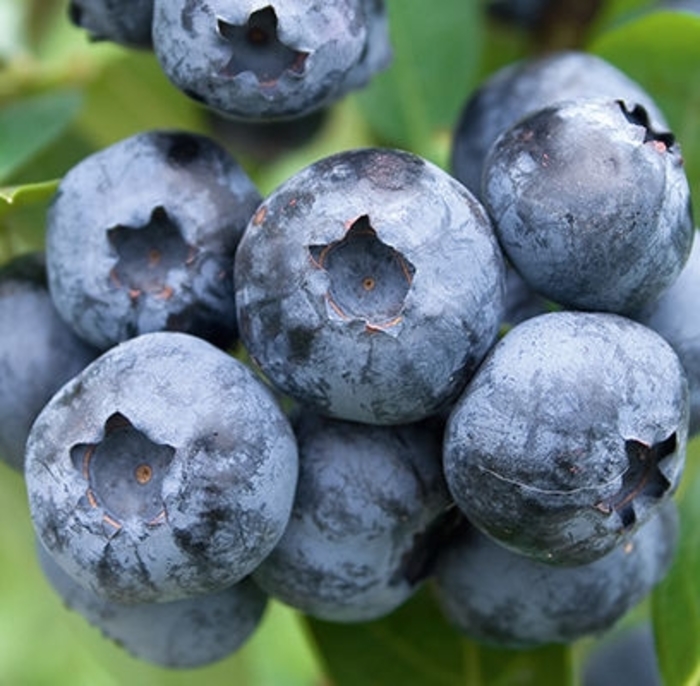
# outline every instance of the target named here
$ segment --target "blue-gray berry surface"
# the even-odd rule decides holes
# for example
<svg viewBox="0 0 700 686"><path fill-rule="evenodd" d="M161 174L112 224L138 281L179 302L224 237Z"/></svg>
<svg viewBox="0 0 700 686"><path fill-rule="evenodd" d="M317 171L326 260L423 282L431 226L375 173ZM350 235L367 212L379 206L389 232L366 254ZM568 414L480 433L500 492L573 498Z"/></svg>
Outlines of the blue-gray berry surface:
<svg viewBox="0 0 700 686"><path fill-rule="evenodd" d="M201 339L183 333L163 332L140 335L107 351L57 392L38 417L28 440L25 474L32 520L39 539L65 571L102 598L123 603L166 601L223 589L248 575L276 545L287 524L292 506L298 470L297 445L289 422L267 387L241 362Z"/></svg>
<svg viewBox="0 0 700 686"><path fill-rule="evenodd" d="M656 299L677 278L690 252L694 230L689 188L680 149L672 133L654 128L643 107L618 100L578 99L548 107L524 118L497 139L484 164L483 199L503 249L512 264L535 291L567 308L609 311L629 315Z"/></svg>
<svg viewBox="0 0 700 686"><path fill-rule="evenodd" d="M545 562L562 565L587 563L610 551L650 517L677 488L684 466L689 410L688 385L680 361L670 345L656 332L621 316L606 313L554 312L529 319L516 326L495 346L455 406L447 424L444 449L445 476L455 501L472 523L508 547Z"/></svg>
<svg viewBox="0 0 700 686"><path fill-rule="evenodd" d="M79 338L57 313L48 291L44 255L39 253L28 253L15 258L0 267L0 397L0 459L19 471L23 470L26 441L33 421L54 393L73 376L78 373L100 353Z"/></svg>
<svg viewBox="0 0 700 686"><path fill-rule="evenodd" d="M696 234L690 256L677 280L651 305L640 312L636 319L661 334L671 345L678 355L688 378L690 393L690 407L689 436L695 436L700 430L700 319L698 315L698 295L700 291L700 243Z"/></svg>
<svg viewBox="0 0 700 686"><path fill-rule="evenodd" d="M465 188L439 168L418 156L398 150L364 149L338 153L301 170L271 193L256 212L239 244L234 267L240 339L256 363L280 391L322 413L342 419L378 424L408 423L438 412L454 400L495 340L503 313L504 261L489 220L482 206Z"/></svg>
<svg viewBox="0 0 700 686"><path fill-rule="evenodd" d="M177 131L146 131L120 141L83 159L64 176L47 214L46 249L50 292L60 314L82 338L103 349L141 333L165 330L181 331L202 337L223 348L233 345L237 332L232 274L234 254L242 232L262 197L242 168L225 150L208 137Z"/></svg>
<svg viewBox="0 0 700 686"><path fill-rule="evenodd" d="M121 648L137 659L171 669L191 669L205 666L226 658L241 648L259 626L266 608L268 599L265 593L248 578L220 591L169 602L126 605L106 600L80 584L60 567L42 545L38 545L38 559L46 580L62 599L67 608L76 612Z"/></svg>
<svg viewBox="0 0 700 686"><path fill-rule="evenodd" d="M151 40L154 0L71 0L68 5L68 15L72 23L86 31L90 39L96 41L108 41L134 48L150 49L153 45Z"/></svg>
<svg viewBox="0 0 700 686"><path fill-rule="evenodd" d="M645 598L671 567L677 545L679 524L675 502L670 500L623 545L619 545L602 557L589 563L570 567L551 566L510 551L472 527L464 526L444 549L435 566L435 590L438 601L446 616L458 629L479 642L517 649L524 649L554 643L571 643L586 636L602 634L612 628L630 610Z"/></svg>
<svg viewBox="0 0 700 686"><path fill-rule="evenodd" d="M585 97L608 97L640 104L645 108L656 125L663 128L667 126L665 118L651 96L641 86L612 64L595 54L574 50L561 50L542 56L532 57L508 64L490 75L466 100L453 134L450 166L453 174L477 196L481 197L481 183L484 163L490 148L499 136L525 116L561 101Z"/></svg>
<svg viewBox="0 0 700 686"><path fill-rule="evenodd" d="M155 53L165 74L185 94L228 116L256 119L268 119L297 117L330 104L351 90L362 86L378 71L386 67L391 57L384 3L371 0L328 0L299 3L294 0L272 0L264 4L250 0L235 3L219 0L156 0L154 9L153 38Z"/></svg>
<svg viewBox="0 0 700 686"><path fill-rule="evenodd" d="M409 598L424 580L436 551L436 524L451 502L441 469L442 422L436 421L390 427L366 425L326 418L307 412L296 418L295 431L299 446L300 471L298 487L290 522L280 542L253 574L254 580L272 596L310 615L330 621L345 622L369 621L388 614Z"/></svg>

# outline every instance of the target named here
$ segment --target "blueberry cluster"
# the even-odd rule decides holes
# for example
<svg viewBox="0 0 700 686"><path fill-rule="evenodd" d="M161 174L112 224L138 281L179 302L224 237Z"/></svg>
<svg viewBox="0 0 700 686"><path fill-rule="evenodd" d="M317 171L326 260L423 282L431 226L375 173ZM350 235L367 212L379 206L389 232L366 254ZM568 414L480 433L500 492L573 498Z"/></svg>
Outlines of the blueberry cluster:
<svg viewBox="0 0 700 686"><path fill-rule="evenodd" d="M140 133L87 157L63 177L47 214L45 255L24 258L0 272L0 324L0 366L14 369L0 393L0 453L24 472L41 567L65 602L136 656L169 667L195 667L235 652L255 630L271 597L313 617L336 622L362 622L385 616L429 583L450 622L476 640L519 648L573 640L609 629L665 575L673 559L679 523L673 497L682 477L687 441L700 428L700 356L691 299L700 275L690 194L679 146L651 98L611 65L582 53L560 53L498 72L469 98L455 131L451 174L410 151L381 148L352 149L325 157L289 177L265 198L225 148L206 136L163 130ZM238 3L154 0L149 17L155 50L187 91L217 108L261 117L296 114L361 84L386 59L382 2L316 2L301 15L296 2ZM72 2L73 19L102 38L129 28L110 21L113 4Z"/></svg>

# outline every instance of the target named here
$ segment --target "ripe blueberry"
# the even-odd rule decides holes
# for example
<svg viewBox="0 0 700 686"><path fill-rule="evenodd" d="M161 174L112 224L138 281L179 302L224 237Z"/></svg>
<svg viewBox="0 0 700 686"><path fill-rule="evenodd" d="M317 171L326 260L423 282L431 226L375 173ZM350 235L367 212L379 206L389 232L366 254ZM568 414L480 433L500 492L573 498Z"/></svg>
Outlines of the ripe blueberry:
<svg viewBox="0 0 700 686"><path fill-rule="evenodd" d="M408 423L439 412L456 397L497 336L503 308L504 264L489 219L472 195L444 171L413 154L394 150L364 149L343 152L320 161L294 175L267 197L249 224L236 252L235 275L237 308L241 340L261 369L281 391L322 413L343 419L379 424Z"/></svg>
<svg viewBox="0 0 700 686"><path fill-rule="evenodd" d="M603 313L555 312L531 318L514 327L493 349L453 409L447 425L444 450L446 480L459 507L475 525L505 545L524 554L552 564L581 564L605 554L649 518L677 487L684 465L688 418L688 387L681 364L671 347L656 332L621 316Z"/></svg>
<svg viewBox="0 0 700 686"><path fill-rule="evenodd" d="M675 504L671 499L622 545L617 546L596 561L570 567L554 567L510 551L469 525L463 527L443 550L435 569L435 588L438 601L448 619L460 630L477 641L513 648L530 648L551 643L570 643L586 636L603 633L611 628L631 609L639 603L666 574L673 560L678 538L678 517Z"/></svg>
<svg viewBox="0 0 700 686"><path fill-rule="evenodd" d="M484 164L483 197L502 247L510 262L535 291L567 308L611 311L629 315L655 299L676 279L689 255L694 231L689 188L678 143L672 134L654 129L643 107L615 100L581 99L548 107L526 117L499 137Z"/></svg>
<svg viewBox="0 0 700 686"><path fill-rule="evenodd" d="M275 546L289 520L298 470L296 442L290 424L266 386L241 362L200 339L183 333L165 332L140 335L107 351L64 386L49 402L33 425L27 446L26 479L32 519L39 538L64 570L102 598L123 603L166 601L223 589L248 575Z"/></svg>
<svg viewBox="0 0 700 686"><path fill-rule="evenodd" d="M255 581L272 596L310 615L331 621L346 622L365 621L386 615L410 597L423 580L433 551L431 533L437 520L451 503L441 470L442 422L434 421L390 427L366 425L325 418L306 412L297 417L295 424L300 463L299 484L289 524L280 542L253 574Z"/></svg>
<svg viewBox="0 0 700 686"><path fill-rule="evenodd" d="M129 137L83 159L64 176L48 213L46 244L49 287L58 311L82 338L103 349L141 333L164 330L181 331L197 335L225 349L235 341L236 328L232 270L234 253L240 237L261 198L259 193L241 167L214 140L193 134L167 131L149 131Z"/></svg>
<svg viewBox="0 0 700 686"><path fill-rule="evenodd" d="M387 66L391 54L383 2L372 0L335 0L323 2L299 3L294 0L272 0L266 4L234 3L216 0L155 0L153 38L155 51L163 70L175 85L188 95L229 116L256 119L297 117L330 104L351 89L364 85L375 72Z"/></svg>

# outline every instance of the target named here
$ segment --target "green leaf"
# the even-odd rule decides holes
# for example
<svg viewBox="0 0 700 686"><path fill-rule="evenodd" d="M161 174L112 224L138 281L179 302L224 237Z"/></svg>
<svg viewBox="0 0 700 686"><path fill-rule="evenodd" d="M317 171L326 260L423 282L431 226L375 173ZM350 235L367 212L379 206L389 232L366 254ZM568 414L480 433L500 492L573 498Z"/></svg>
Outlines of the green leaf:
<svg viewBox="0 0 700 686"><path fill-rule="evenodd" d="M152 129L178 129L196 132L206 132L205 109L173 86L164 74L153 54L145 51L130 51L123 54L106 65L98 78L86 90L85 103L76 124L81 135L92 142L95 149L100 149L132 135Z"/></svg>
<svg viewBox="0 0 700 686"><path fill-rule="evenodd" d="M693 196L700 197L700 118L697 113L700 109L700 17L686 13L657 11L648 13L603 33L589 48L610 61L638 82L650 93L666 116L672 131L681 145Z"/></svg>
<svg viewBox="0 0 700 686"><path fill-rule="evenodd" d="M0 112L0 130L3 134L0 138L0 181L7 180L38 153L61 135L77 114L82 102L80 94L74 91L57 91L37 96L31 97L4 107Z"/></svg>
<svg viewBox="0 0 700 686"><path fill-rule="evenodd" d="M697 686L700 682L700 468L696 466L700 457L700 442L696 441L689 446L687 467L683 479L683 488L679 498L680 508L681 534L679 546L674 563L669 573L652 594L652 614L659 664L665 683L671 686Z"/></svg>
<svg viewBox="0 0 700 686"><path fill-rule="evenodd" d="M483 36L479 3L462 0L442 0L434 4L412 0L394 0L388 4L391 37L394 53L392 64L386 71L376 76L370 85L359 96L364 113L370 125L381 139L392 145L434 158L435 137L441 129L451 129L478 73Z"/></svg>
<svg viewBox="0 0 700 686"><path fill-rule="evenodd" d="M463 677L463 664L461 638L446 622L429 592L425 588L409 602L385 618L367 623L355 624L330 623L308 618L307 625L334 686L384 686L391 684L406 686L468 686Z"/></svg>
<svg viewBox="0 0 700 686"><path fill-rule="evenodd" d="M551 646L529 651L513 651L481 646L462 637L444 618L427 586L407 603L386 618L363 624L338 624L307 618L307 626L334 686L384 686L391 683L406 686L568 686L575 683L572 650L565 646Z"/></svg>

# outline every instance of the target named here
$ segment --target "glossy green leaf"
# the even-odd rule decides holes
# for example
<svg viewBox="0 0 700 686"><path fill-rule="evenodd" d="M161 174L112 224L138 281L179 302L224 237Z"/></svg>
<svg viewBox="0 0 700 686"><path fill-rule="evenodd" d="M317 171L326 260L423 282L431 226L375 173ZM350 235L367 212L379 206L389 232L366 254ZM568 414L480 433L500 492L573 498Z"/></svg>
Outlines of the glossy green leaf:
<svg viewBox="0 0 700 686"><path fill-rule="evenodd" d="M57 91L28 98L6 106L0 110L0 181L7 180L38 153L61 135L78 113L82 100L80 94L74 91Z"/></svg>
<svg viewBox="0 0 700 686"><path fill-rule="evenodd" d="M671 128L682 148L687 171L694 198L700 197L700 73L700 16L677 12L657 12L646 12L634 20L619 25L603 34L591 45L591 49L613 63L638 82L652 95L668 119Z"/></svg>
<svg viewBox="0 0 700 686"><path fill-rule="evenodd" d="M389 68L375 78L367 89L359 96L364 113L369 123L379 136L388 143L434 158L435 135L441 129L451 129L478 73L482 41L482 17L478 3L461 0L441 0L437 3L414 0L394 0L388 4L391 37L394 51L394 58Z"/></svg>
<svg viewBox="0 0 700 686"><path fill-rule="evenodd" d="M667 686L697 686L700 682L700 469L697 464L700 454L700 442L696 441L690 445L686 472L683 477L683 487L679 498L680 504L681 534L679 548L673 565L669 573L652 594L652 614L660 668Z"/></svg>
<svg viewBox="0 0 700 686"><path fill-rule="evenodd" d="M429 588L425 588L406 604L387 617L373 622L358 624L339 624L307 619L307 625L328 673L336 686L385 686L392 683L407 686L569 686L575 683L572 649L565 646L548 646L537 650L517 651L484 647L464 638L445 620L433 598Z"/></svg>

